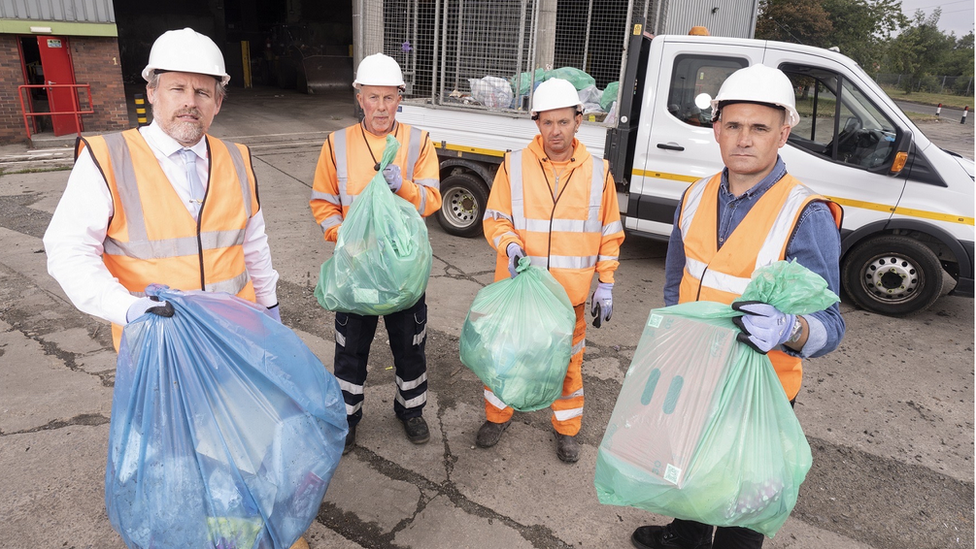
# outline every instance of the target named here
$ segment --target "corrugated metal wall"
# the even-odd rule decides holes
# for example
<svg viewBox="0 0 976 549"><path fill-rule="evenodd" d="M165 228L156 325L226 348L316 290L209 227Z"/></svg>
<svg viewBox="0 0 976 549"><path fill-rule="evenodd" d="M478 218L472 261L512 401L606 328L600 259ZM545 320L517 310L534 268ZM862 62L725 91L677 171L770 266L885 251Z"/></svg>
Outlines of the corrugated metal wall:
<svg viewBox="0 0 976 549"><path fill-rule="evenodd" d="M759 0L665 0L662 4L664 8L662 12L663 28L657 31L661 34L686 34L694 26L706 26L712 36L718 36L744 38L754 38L755 22Z"/></svg>
<svg viewBox="0 0 976 549"><path fill-rule="evenodd" d="M99 23L115 23L115 14L113 0L0 0L0 18L5 19Z"/></svg>

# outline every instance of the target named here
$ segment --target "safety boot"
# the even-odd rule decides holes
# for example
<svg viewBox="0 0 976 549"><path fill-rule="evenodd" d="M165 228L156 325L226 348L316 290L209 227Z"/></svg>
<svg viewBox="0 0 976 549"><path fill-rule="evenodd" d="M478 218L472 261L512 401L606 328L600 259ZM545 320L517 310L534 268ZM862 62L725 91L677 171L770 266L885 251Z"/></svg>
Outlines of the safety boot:
<svg viewBox="0 0 976 549"><path fill-rule="evenodd" d="M562 461L568 463L574 463L578 461L580 452L580 446L575 436L556 433L557 445L557 457Z"/></svg>
<svg viewBox="0 0 976 549"><path fill-rule="evenodd" d="M345 439L345 443L342 455L348 454L353 448L355 444L356 432L356 424L349 427L347 435Z"/></svg>
<svg viewBox="0 0 976 549"><path fill-rule="evenodd" d="M670 524L663 526L652 525L639 527L633 532L631 540L633 546L639 549L711 549L712 545L710 540L698 544L687 542L677 536L677 535L672 529Z"/></svg>
<svg viewBox="0 0 976 549"><path fill-rule="evenodd" d="M484 424L480 427L476 437L476 446L483 448L489 448L497 444L503 432L507 429L511 422L511 419L503 423L496 423L489 421L485 421Z"/></svg>
<svg viewBox="0 0 976 549"><path fill-rule="evenodd" d="M412 417L414 418L401 419L406 435L409 441L415 444L422 444L428 442L430 437L427 424L423 417Z"/></svg>

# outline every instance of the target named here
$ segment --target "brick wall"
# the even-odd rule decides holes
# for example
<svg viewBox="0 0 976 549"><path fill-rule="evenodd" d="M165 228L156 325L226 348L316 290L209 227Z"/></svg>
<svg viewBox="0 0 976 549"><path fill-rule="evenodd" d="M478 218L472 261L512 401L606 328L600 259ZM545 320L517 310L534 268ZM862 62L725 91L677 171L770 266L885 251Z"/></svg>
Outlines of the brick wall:
<svg viewBox="0 0 976 549"><path fill-rule="evenodd" d="M24 84L24 80L17 43L17 36L0 33L0 143L26 140L26 136L17 93L17 86Z"/></svg>
<svg viewBox="0 0 976 549"><path fill-rule="evenodd" d="M67 36L67 41L70 48L76 83L90 83L95 114L82 116L84 133L101 133L126 129L129 125L126 101L123 84L117 38L110 37ZM27 140L17 87L25 83L21 66L17 35L0 34L0 143L23 142ZM82 91L82 108L88 103Z"/></svg>

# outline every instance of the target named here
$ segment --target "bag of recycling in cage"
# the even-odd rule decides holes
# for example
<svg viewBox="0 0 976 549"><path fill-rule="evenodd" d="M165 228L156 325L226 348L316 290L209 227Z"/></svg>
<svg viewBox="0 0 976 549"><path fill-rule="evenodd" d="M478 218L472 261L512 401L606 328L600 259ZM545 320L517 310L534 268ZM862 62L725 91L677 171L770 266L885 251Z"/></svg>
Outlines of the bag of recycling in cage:
<svg viewBox="0 0 976 549"><path fill-rule="evenodd" d="M172 304L176 314L169 319L149 313L127 325L121 342L114 389L105 485L106 508L112 525L129 548L288 549L312 523L341 456L347 429L344 404L337 380L291 330L262 312L261 307L227 294L177 291L153 284L146 292Z"/></svg>

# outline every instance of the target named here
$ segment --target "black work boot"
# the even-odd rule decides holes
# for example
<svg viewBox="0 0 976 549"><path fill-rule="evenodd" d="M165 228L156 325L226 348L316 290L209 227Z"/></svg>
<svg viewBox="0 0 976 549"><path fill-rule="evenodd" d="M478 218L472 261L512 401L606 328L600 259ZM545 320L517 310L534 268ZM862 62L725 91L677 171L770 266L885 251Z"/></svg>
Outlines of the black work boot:
<svg viewBox="0 0 976 549"><path fill-rule="evenodd" d="M349 427L347 435L345 439L345 443L342 455L348 454L352 449L355 444L356 432L356 425L354 425Z"/></svg>
<svg viewBox="0 0 976 549"><path fill-rule="evenodd" d="M415 444L422 444L428 442L430 437L429 430L426 422L423 417L412 417L414 418L401 419L406 435L409 441Z"/></svg>
<svg viewBox="0 0 976 549"><path fill-rule="evenodd" d="M697 544L687 542L677 536L673 531L670 524L663 526L658 526L652 525L639 527L632 534L631 541L634 546L639 549L711 549L712 543L709 541L696 545Z"/></svg>
<svg viewBox="0 0 976 549"><path fill-rule="evenodd" d="M511 419L503 423L496 423L487 421L480 427L476 437L476 446L483 448L489 448L497 444L503 432L507 429L511 422Z"/></svg>
<svg viewBox="0 0 976 549"><path fill-rule="evenodd" d="M580 452L580 446L574 435L567 435L556 433L557 447L557 457L562 461L568 463L574 463L578 461Z"/></svg>

